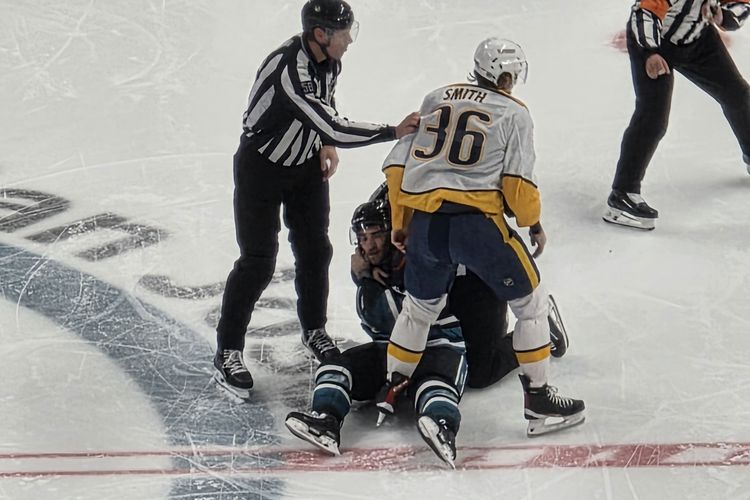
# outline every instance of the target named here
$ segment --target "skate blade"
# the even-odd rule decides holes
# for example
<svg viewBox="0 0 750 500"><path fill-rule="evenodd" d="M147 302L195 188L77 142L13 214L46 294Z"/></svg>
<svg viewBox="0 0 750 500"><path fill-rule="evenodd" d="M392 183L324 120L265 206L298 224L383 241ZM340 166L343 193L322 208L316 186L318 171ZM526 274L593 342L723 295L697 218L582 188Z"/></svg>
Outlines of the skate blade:
<svg viewBox="0 0 750 500"><path fill-rule="evenodd" d="M324 435L316 436L310 433L309 426L303 422L295 418L289 418L284 422L289 431L297 437L306 441L309 443L330 454L336 456L340 455L339 445L334 440Z"/></svg>
<svg viewBox="0 0 750 500"><path fill-rule="evenodd" d="M570 416L564 417L562 421L550 423L546 423L547 418L531 420L528 422L527 433L527 437L535 437L546 434L559 431L568 428L582 424L585 420L585 413L583 411ZM550 419L555 417L546 417Z"/></svg>
<svg viewBox="0 0 750 500"><path fill-rule="evenodd" d="M550 293L549 298L549 312L548 319L551 335L555 337L558 341L552 340L554 348L551 352L551 355L556 358L562 357L566 352L569 345L569 341L566 329L553 296Z"/></svg>
<svg viewBox="0 0 750 500"><path fill-rule="evenodd" d="M423 439L438 457L455 470L455 465L453 456L449 446L440 444L438 438L439 428L435 422L428 417L423 416L419 418L417 423L419 432Z"/></svg>
<svg viewBox="0 0 750 500"><path fill-rule="evenodd" d="M243 401L249 400L250 398L251 389L238 388L227 383L224 377L216 370L213 377L219 386L231 395Z"/></svg>
<svg viewBox="0 0 750 500"><path fill-rule="evenodd" d="M605 222L643 230L653 230L655 227L655 219L637 217L620 210L609 207L602 218Z"/></svg>

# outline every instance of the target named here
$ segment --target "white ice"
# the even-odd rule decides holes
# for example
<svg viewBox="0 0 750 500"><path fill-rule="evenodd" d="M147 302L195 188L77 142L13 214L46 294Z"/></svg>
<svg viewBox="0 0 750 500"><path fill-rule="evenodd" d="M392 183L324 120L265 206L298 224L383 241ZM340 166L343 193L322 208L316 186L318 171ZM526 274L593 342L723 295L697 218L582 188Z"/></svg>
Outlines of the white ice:
<svg viewBox="0 0 750 500"><path fill-rule="evenodd" d="M514 93L528 104L535 122L539 180L549 245L538 263L545 283L557 298L572 339L568 355L552 363L551 380L562 393L586 399L588 417L584 426L531 440L525 437L520 384L513 374L492 388L465 394L456 472L444 470L428 452L406 414L376 430L370 408L351 414L342 431L343 462L323 457L288 433L282 423L286 412L308 405L312 370L295 333L265 335L296 315L289 307L261 307L253 319L246 356L256 377L255 403L272 419L268 429L242 416L255 414L208 383L219 292L192 299L169 297L143 285L143 276L163 275L179 286L200 287L222 283L237 256L232 209L232 160L249 89L262 58L299 29L300 0L93 1L0 0L0 191L39 191L71 201L66 210L13 231L0 230L0 357L0 499L333 498L724 499L750 498L750 362L749 178L735 140L717 104L682 77L677 76L669 130L649 168L642 194L661 214L656 231L644 233L604 224L601 215L634 99L627 56L609 44L625 26L632 0L559 2L548 0L387 0L351 2L362 27L357 41L347 52L336 98L341 113L354 119L393 123L418 107L426 91L466 78L477 42L491 34L514 39L524 47L530 64L529 80ZM352 211L382 180L380 165L390 145L340 151L341 165L332 182L330 333L342 340L362 343L349 272L348 222ZM81 258L80 251L127 236L114 228L45 243L28 237L106 212L161 231L159 242L96 261ZM91 325L83 317L100 299L86 291L96 282L121 292L93 318L93 334L105 339L124 308L136 312L138 321L107 340L118 358L75 331ZM171 383L170 375L198 382L197 393L212 405L172 406L156 393ZM594 463L558 456L547 466L521 465L543 453L633 451L633 459ZM222 438L172 428L170 407L204 423L221 414L238 415L215 430ZM173 348L165 372L151 371L150 362L162 347L129 354L130 342L157 337ZM739 71L750 78L750 27L727 36ZM293 285L281 275L263 297L294 303ZM291 252L282 232L277 271L293 267ZM673 450L684 445L683 452L644 462L642 449ZM0 204L0 224L13 210ZM121 367L136 358L139 363L126 374ZM171 387L173 394L185 394L189 387ZM247 456L272 458L254 463ZM57 303L76 305L56 311Z"/></svg>

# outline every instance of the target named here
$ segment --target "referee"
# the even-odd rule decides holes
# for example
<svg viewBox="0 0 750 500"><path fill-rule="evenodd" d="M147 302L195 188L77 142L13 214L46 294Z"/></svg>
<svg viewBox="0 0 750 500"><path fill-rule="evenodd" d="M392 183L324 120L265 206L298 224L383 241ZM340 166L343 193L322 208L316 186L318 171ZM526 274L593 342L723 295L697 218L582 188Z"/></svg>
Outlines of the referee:
<svg viewBox="0 0 750 500"><path fill-rule="evenodd" d="M234 207L236 234L241 253L227 279L217 331L217 351L214 358L215 378L225 388L242 398L248 398L253 379L243 360L244 338L255 304L273 276L278 251L279 211L283 204L283 220L289 231L289 239L295 259L297 306L304 344L320 361L339 352L325 331L329 287L328 272L332 251L328 235L330 205L327 179L333 175L339 162L335 147L356 147L393 140L415 131L419 121L418 113L409 114L397 127L349 120L337 114L334 93L341 66L340 60L357 35L358 24L348 3L342 0L308 0L302 8L303 33L292 37L266 58L258 71L243 118L243 133L234 160Z"/></svg>
<svg viewBox="0 0 750 500"><path fill-rule="evenodd" d="M641 195L641 184L647 168L668 126L674 82L673 70L680 73L718 102L739 144L747 169L750 174L750 87L737 68L720 37L718 30L731 31L740 28L750 15L750 0L637 0L632 8L627 30L627 45L636 100L634 113L621 141L621 151L603 219L607 222L647 230L653 230L659 212L648 205Z"/></svg>

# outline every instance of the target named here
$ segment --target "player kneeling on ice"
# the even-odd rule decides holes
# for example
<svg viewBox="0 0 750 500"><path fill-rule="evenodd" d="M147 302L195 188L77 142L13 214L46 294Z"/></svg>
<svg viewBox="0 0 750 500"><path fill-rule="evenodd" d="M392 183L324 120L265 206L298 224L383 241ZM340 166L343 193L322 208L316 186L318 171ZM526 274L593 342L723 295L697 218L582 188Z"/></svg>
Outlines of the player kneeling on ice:
<svg viewBox="0 0 750 500"><path fill-rule="evenodd" d="M418 372L431 327L445 306L459 264L465 265L493 290L498 299L507 301L517 320L512 344L523 372L520 376L525 396L525 417L528 421L527 435L532 436L579 424L584 420L584 401L559 396L555 388L547 384L550 350L547 317L549 306L534 259L540 255L546 243L546 236L541 224L541 201L534 174L533 124L526 106L510 94L515 84L526 77L527 63L521 47L513 41L491 38L481 42L475 52L472 83L448 85L429 93L422 103L420 126L417 132L400 139L383 166L388 182L392 225L392 243L406 253L405 280L406 293L402 310L394 326L388 349L388 379L395 392ZM505 213L514 215L518 227L529 227L530 242L537 248L533 256L504 217ZM548 422L550 417L560 420L554 423Z"/></svg>
<svg viewBox="0 0 750 500"><path fill-rule="evenodd" d="M391 266L384 266L386 259L396 258L400 261L399 252L386 252L390 225L385 200L381 199L365 204L373 210L362 210L362 206L355 211L352 228L360 242L356 253L361 257L375 259L382 267L364 270L361 263L352 259L352 275L358 286L357 309L364 329L374 341L348 349L339 355L325 361L316 372L311 413L292 412L287 416L286 425L293 434L332 454L339 455L341 425L350 408L352 400L365 401L384 399L379 393L385 388L393 390L386 382L386 354L390 332L401 301L400 292L394 293L398 279ZM422 362L411 378L408 392L414 399L419 432L441 459L453 466L455 455L455 438L461 419L458 404L463 393L467 372L464 344L460 326L456 318L445 310L430 328L428 344ZM368 246L369 252L362 250L362 237L372 244L372 232L365 236L364 227L374 229L377 223L381 239L380 253ZM361 215L377 219L373 225L362 224ZM389 300L392 307L383 308L381 300ZM380 297L374 298L370 291L377 287Z"/></svg>
<svg viewBox="0 0 750 500"><path fill-rule="evenodd" d="M294 412L289 415L287 424L294 434L332 453L338 453L340 424L348 411L350 399L369 400L374 398L385 381L384 371L387 343L404 297L403 286L404 256L390 244L390 211L387 199L387 189L384 184L374 192L369 201L356 208L351 221L351 238L356 247L351 259L351 273L357 288L357 311L365 331L375 342L343 352L343 361L321 369L317 372L312 414ZM440 406L419 412L441 395L437 389L429 386L441 381L450 401L457 402L461 393L455 383L458 352L462 350L462 338L466 341L469 387L487 387L519 366L512 347L512 332L507 334L506 303L497 299L492 291L471 272L457 275L450 292L448 308L431 328L427 350L431 360L444 360L448 363L442 368L431 361L432 367L423 367L415 377L418 386L425 388L416 400L419 432L441 459L452 465L455 455L455 437L460 419L457 409L447 408L447 418L441 418ZM567 336L554 300L550 297L550 336L553 355L560 358L568 346ZM440 344L452 346L452 350L434 350ZM455 320L451 312L460 320L460 329ZM420 392L411 386L411 394Z"/></svg>
<svg viewBox="0 0 750 500"><path fill-rule="evenodd" d="M390 241L390 210L387 185L383 183L371 196L369 201L357 207L351 219L350 240L357 248L351 256L351 275L357 287L357 312L366 333L376 340L387 340L390 336L404 298L404 271L405 257ZM450 289L446 309L458 319L465 344L468 369L467 387L480 388L491 385L519 366L512 344L513 332L508 333L507 302L497 298L494 292L474 273L459 265L458 270ZM561 358L568 348L568 337L554 298L550 294L548 319L551 356Z"/></svg>
<svg viewBox="0 0 750 500"><path fill-rule="evenodd" d="M335 359L327 360L316 371L311 412L290 412L286 419L286 425L293 434L334 455L340 454L340 429L350 409L352 400L363 401L383 399L378 393L387 385L385 376L387 341L374 341L345 350ZM430 338L421 363L411 378L409 387L401 387L413 398L419 432L438 456L452 467L455 457L455 436L458 431L461 419L458 404L463 393L467 370L464 349L457 320L446 315L441 325L431 325Z"/></svg>

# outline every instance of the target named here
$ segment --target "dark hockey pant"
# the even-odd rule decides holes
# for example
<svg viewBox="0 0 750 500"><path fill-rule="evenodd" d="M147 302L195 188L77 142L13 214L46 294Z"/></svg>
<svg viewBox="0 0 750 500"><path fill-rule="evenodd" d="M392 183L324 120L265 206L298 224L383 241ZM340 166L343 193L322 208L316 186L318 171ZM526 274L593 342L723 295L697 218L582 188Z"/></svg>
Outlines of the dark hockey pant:
<svg viewBox="0 0 750 500"><path fill-rule="evenodd" d="M493 384L519 366L512 344L512 336L507 335L507 302L498 299L492 290L474 273L467 271L465 275L456 276L448 295L447 312L454 315L459 321L461 335L465 341L468 370L467 385L472 388L482 388ZM370 279L364 279L357 289L357 312L367 333L377 339L387 340L392 332L396 317L402 306L402 295ZM430 338L441 336L448 337L450 333L443 324L430 326Z"/></svg>
<svg viewBox="0 0 750 500"><path fill-rule="evenodd" d="M458 264L463 264L491 289L499 300L508 301L527 296L537 287L540 277L536 264L523 241L501 215L491 217L470 208L444 202L439 211L434 213L415 211L409 227L409 251L406 255L405 284L408 293L418 299L434 299L448 293L455 277ZM450 210L470 210L454 213Z"/></svg>
<svg viewBox="0 0 750 500"><path fill-rule="evenodd" d="M715 28L707 27L699 39L686 46L678 46L664 40L659 52L669 65L672 70L676 70L716 100L721 106L724 114L738 141L743 154L750 158L750 88L737 69ZM620 156L612 188L638 194L648 165L660 141L667 131L674 78L673 74L663 75L654 80L648 77L645 70L645 62L648 55L638 46L630 29L627 29L627 44L636 99L635 111L622 139Z"/></svg>
<svg viewBox="0 0 750 500"><path fill-rule="evenodd" d="M316 373L312 407L313 411L335 415L341 422L349 412L352 400L363 401L373 400L386 382L386 358L387 342L370 342L347 350L335 361L321 365ZM446 345L428 347L418 367L414 373L407 395L413 398L416 416L428 415L436 420L445 419L449 427L457 432L459 428L461 417L458 406L464 387L467 367L462 349Z"/></svg>
<svg viewBox="0 0 750 500"><path fill-rule="evenodd" d="M255 304L273 277L279 247L278 236L280 229L279 211L283 205L283 221L289 230L289 239L295 259L295 286L297 294L297 312L303 330L324 327L327 320L328 270L332 254L332 249L328 236L330 206L328 185L323 179L317 155L313 155L304 165L296 167L277 165L265 159L253 149L246 146L243 141L234 157L234 207L236 234L241 253L228 277L223 298L220 320L217 329L218 349L243 349L245 333Z"/></svg>
<svg viewBox="0 0 750 500"><path fill-rule="evenodd" d="M448 307L459 321L465 342L468 371L467 385L471 388L483 388L493 384L519 366L518 360L513 349L512 336L507 334L507 302L498 299L492 289L471 271L464 276L456 276L448 296Z"/></svg>

